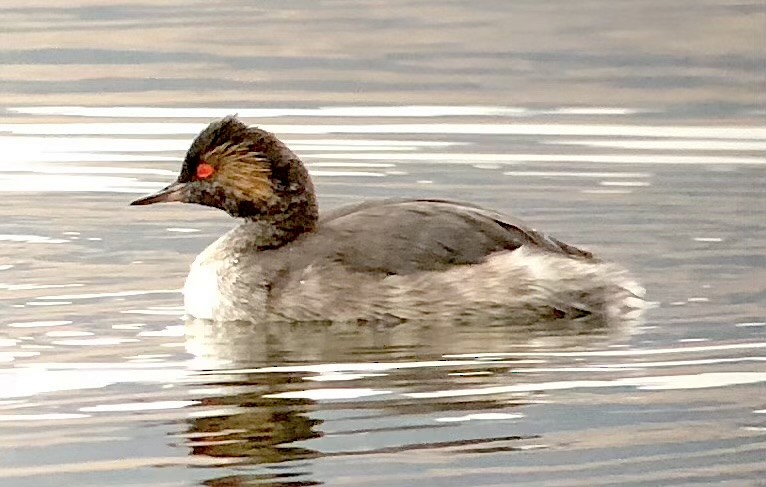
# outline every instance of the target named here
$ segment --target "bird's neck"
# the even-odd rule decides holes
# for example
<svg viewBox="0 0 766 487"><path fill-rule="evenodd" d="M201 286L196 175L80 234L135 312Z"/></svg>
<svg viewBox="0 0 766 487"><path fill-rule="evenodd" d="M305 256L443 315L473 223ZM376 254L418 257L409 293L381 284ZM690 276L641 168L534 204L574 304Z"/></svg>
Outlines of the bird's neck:
<svg viewBox="0 0 766 487"><path fill-rule="evenodd" d="M318 207L313 187L309 186L302 191L293 192L290 198L283 197L270 203L265 209L261 209L257 214L249 215L241 215L246 219L243 225L257 230L257 246L261 249L280 247L296 239L304 234L312 232L317 228L318 220Z"/></svg>
<svg viewBox="0 0 766 487"><path fill-rule="evenodd" d="M316 230L319 218L318 205L313 184L307 169L300 159L274 135L262 129L250 128L251 134L255 139L260 150L264 152L272 162L271 171L271 178L275 186L272 197L258 205L257 211L251 214L244 212L239 214L250 222L256 222L261 229L270 233L270 240L274 242L273 248L290 242L304 234Z"/></svg>

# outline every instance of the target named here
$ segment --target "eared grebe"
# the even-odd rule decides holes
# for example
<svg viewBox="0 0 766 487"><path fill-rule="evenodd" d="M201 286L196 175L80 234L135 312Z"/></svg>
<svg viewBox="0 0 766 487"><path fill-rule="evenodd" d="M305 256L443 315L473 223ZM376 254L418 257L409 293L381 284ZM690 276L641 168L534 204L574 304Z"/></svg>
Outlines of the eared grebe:
<svg viewBox="0 0 766 487"><path fill-rule="evenodd" d="M410 199L373 201L340 208L320 216L312 180L299 158L272 134L229 117L209 124L191 144L176 182L161 190L131 203L138 206L167 201L193 203L219 208L244 221L217 240L195 259L183 290L186 312L196 318L213 320L394 322L419 319L459 321L480 317L525 321L602 315L606 320L622 312L638 289L621 268L594 258L590 253L539 233L511 217L467 204L441 200Z"/></svg>

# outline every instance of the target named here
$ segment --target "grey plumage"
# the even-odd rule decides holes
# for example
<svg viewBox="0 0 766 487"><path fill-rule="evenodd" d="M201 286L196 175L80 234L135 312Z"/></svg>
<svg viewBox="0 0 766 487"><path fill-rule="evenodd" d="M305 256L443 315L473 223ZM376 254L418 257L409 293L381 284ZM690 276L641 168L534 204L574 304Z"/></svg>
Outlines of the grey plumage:
<svg viewBox="0 0 766 487"><path fill-rule="evenodd" d="M270 239L269 228L256 221L244 223L227 234L197 257L189 281L198 282L193 274L203 268L216 269L200 275L218 275L214 292L220 299L204 307L205 295L187 301L200 317L219 320L320 321L396 322L424 319L434 321L463 321L477 319L503 319L518 323L545 319L593 316L607 321L616 319L641 300L634 299L642 292L619 266L598 261L588 253L536 232L510 217L482 209L448 201L400 200L365 203L336 210L319 219L318 228L285 246L252 253L250 249L262 247L262 241Z"/></svg>

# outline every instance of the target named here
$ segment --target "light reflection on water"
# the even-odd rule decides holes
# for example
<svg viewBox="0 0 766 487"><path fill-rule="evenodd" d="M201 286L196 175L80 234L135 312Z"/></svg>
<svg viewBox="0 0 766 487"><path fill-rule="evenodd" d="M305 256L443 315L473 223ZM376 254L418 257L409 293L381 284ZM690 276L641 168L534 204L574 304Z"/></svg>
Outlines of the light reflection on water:
<svg viewBox="0 0 766 487"><path fill-rule="evenodd" d="M583 136L628 137L691 138L745 140L763 140L766 136L766 128L751 126L699 126L629 125L569 123L543 124L511 123L434 123L340 124L313 124L309 125L259 124L259 126L278 134L324 135L329 134L405 134L486 135ZM150 122L72 123L0 124L0 132L23 135L195 135L205 127L206 123Z"/></svg>
<svg viewBox="0 0 766 487"><path fill-rule="evenodd" d="M286 140L299 154L303 154L313 176L317 178L386 178L407 176L412 164L473 164L486 170L497 170L510 165L593 164L599 166L621 164L633 166L645 164L680 165L765 165L766 130L761 127L616 125L609 123L594 124L493 122L498 116L523 114L533 120L542 113L597 114L608 120L633 113L630 109L581 109L555 108L547 111L501 107L420 106L402 108L401 117L473 117L478 123L378 124L364 124L364 117L384 117L396 114L399 107L326 107L319 109L160 109L151 108L15 107L9 111L39 115L66 115L82 117L101 117L114 110L113 116L154 117L161 116L190 117L237 112L243 115L270 117L360 117L360 123L352 125L292 124L263 126L282 134L333 134L362 135L367 138L305 139ZM0 137L5 150L0 158L0 192L22 191L113 192L143 193L162 186L174 176L188 139L162 137L195 134L205 123L110 122L97 122L0 124L0 130L12 135ZM535 140L521 151L496 153L486 152L480 143L461 140L426 140L414 138L435 134L447 139L450 134L492 136L535 136ZM617 195L632 193L626 189L651 185L650 181L600 181L599 186L621 187L616 189L582 188L585 194ZM503 176L540 177L570 175L576 171L532 171L504 170ZM380 134L398 134L405 138L393 140L375 139ZM578 172L587 178L609 173L602 171ZM632 172L623 172L622 178L644 177ZM145 181L138 179L150 175L165 181ZM417 184L433 183L432 179L416 179ZM574 147L589 151L571 153Z"/></svg>

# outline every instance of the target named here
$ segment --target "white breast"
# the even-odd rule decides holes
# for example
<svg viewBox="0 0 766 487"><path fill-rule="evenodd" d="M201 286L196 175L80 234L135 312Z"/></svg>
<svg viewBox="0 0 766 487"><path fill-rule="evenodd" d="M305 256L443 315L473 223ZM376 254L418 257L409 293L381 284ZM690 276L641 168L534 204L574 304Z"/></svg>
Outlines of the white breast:
<svg viewBox="0 0 766 487"><path fill-rule="evenodd" d="M220 297L218 275L219 264L202 258L202 254L197 258L192 265L183 290L184 298L184 304L186 313L198 319L205 319L210 320L214 319L215 311L219 305Z"/></svg>

